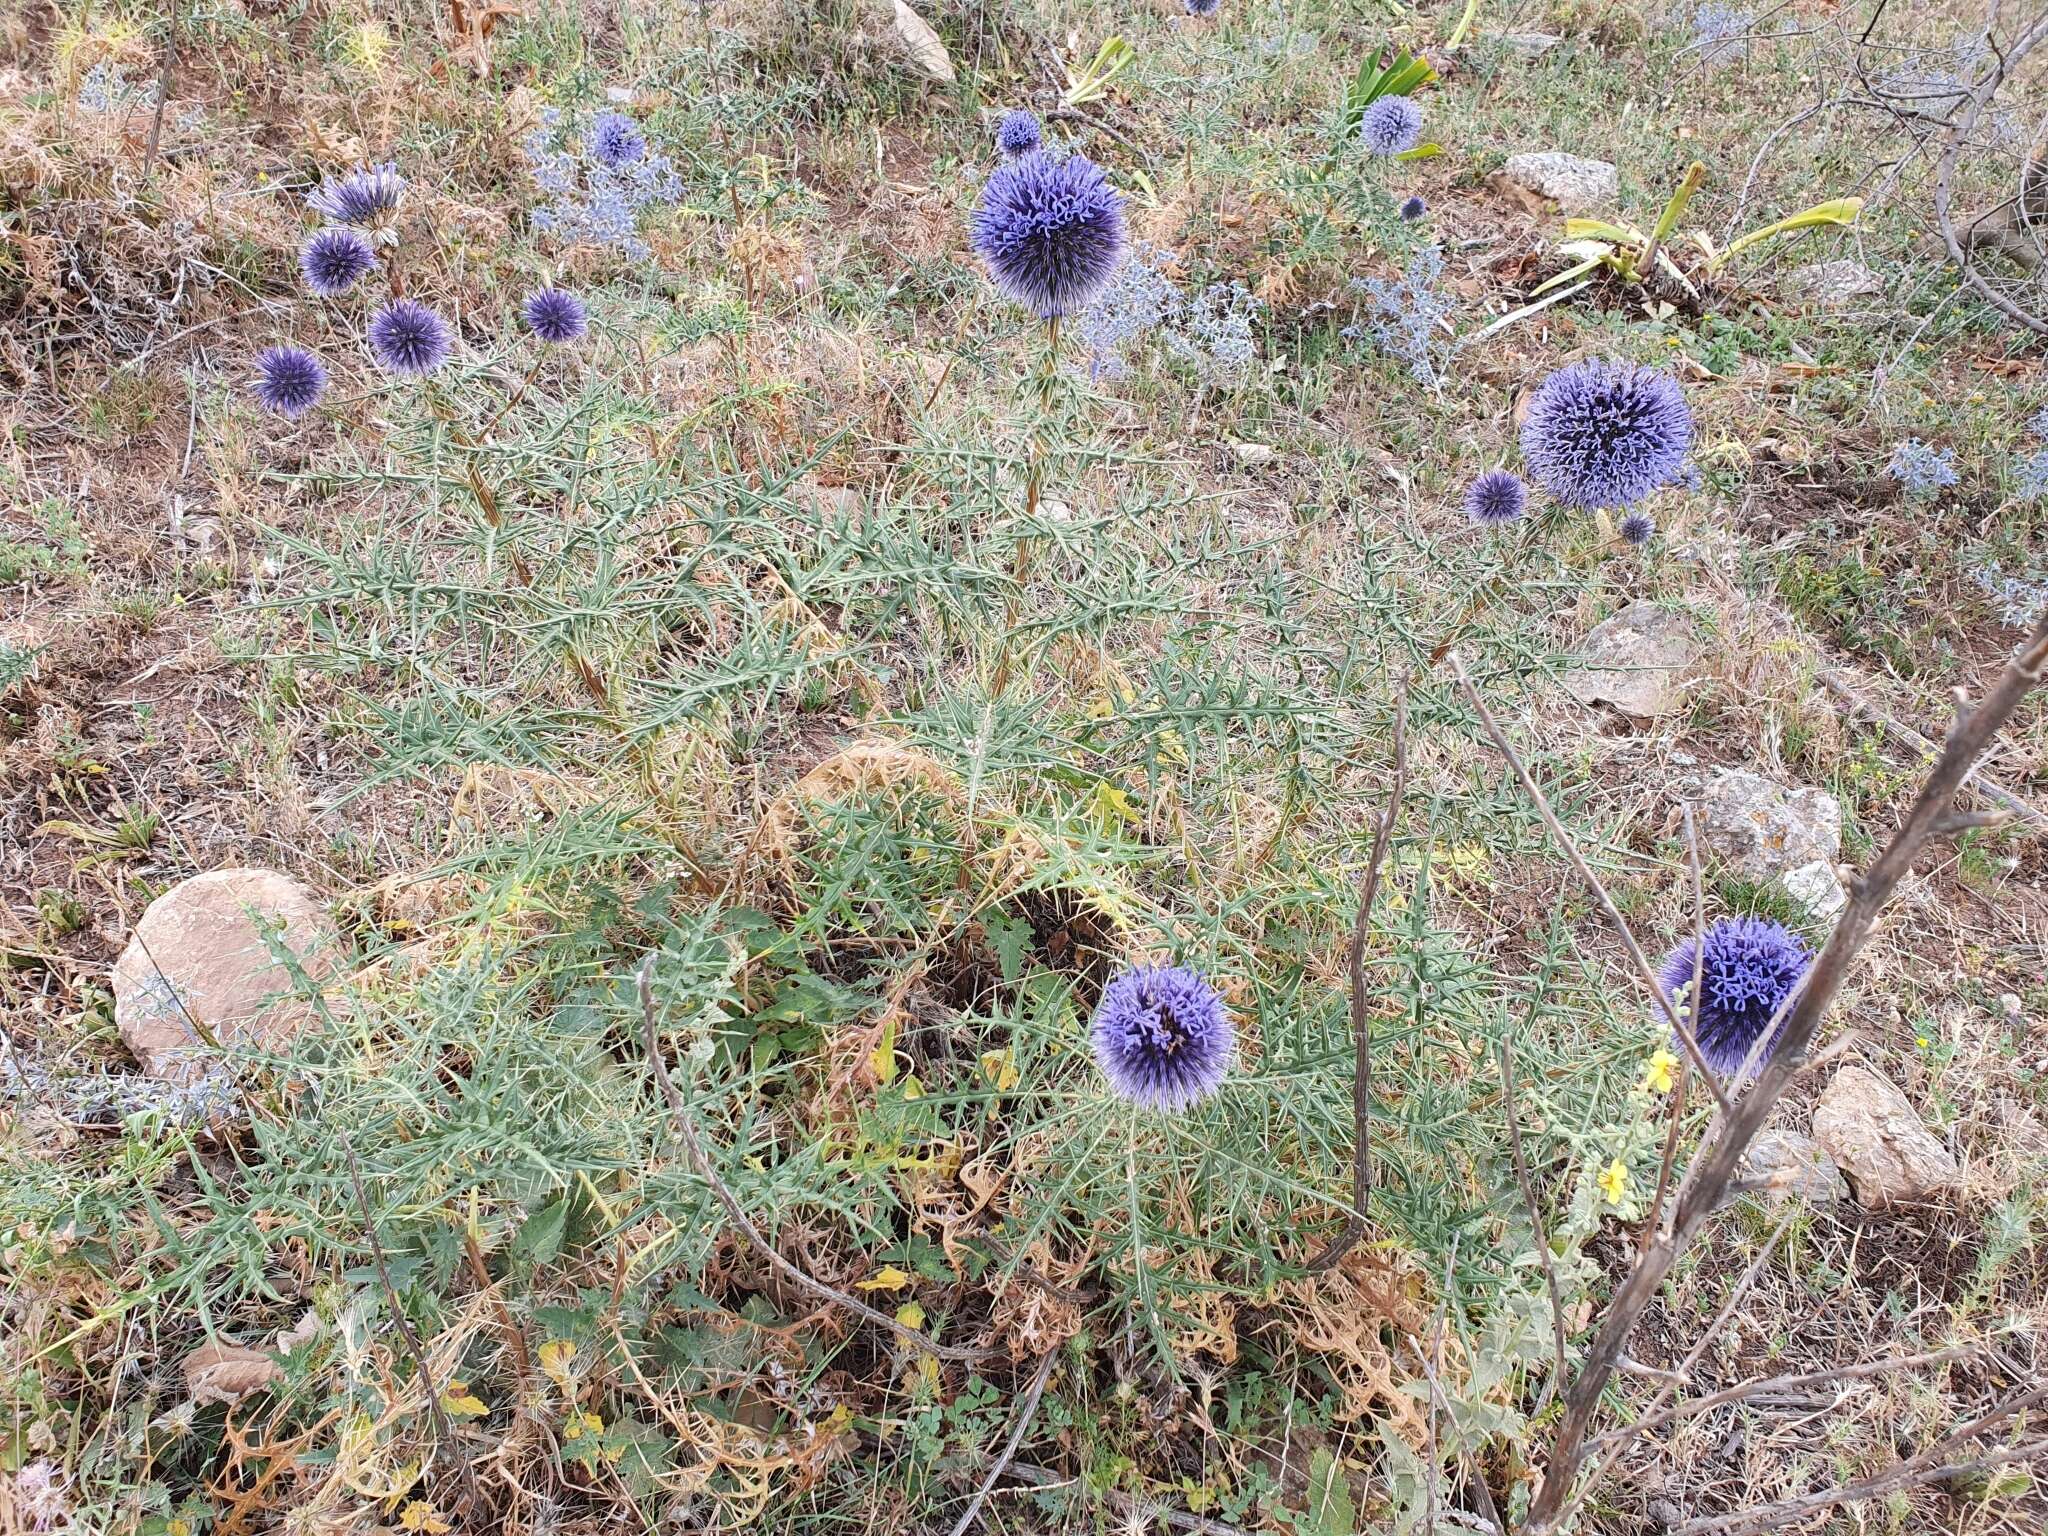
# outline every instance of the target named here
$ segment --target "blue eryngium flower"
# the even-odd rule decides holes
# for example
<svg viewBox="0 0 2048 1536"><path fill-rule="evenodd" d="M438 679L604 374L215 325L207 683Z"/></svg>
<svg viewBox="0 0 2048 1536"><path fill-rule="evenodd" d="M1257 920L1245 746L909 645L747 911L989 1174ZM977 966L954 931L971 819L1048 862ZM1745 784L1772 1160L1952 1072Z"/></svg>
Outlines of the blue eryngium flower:
<svg viewBox="0 0 2048 1536"><path fill-rule="evenodd" d="M1737 1072L1782 1005L1809 970L1814 954L1800 937L1773 920L1750 917L1718 921L1705 930L1700 998L1681 1000L1680 993L1690 991L1700 941L1688 937L1666 958L1659 979L1666 993L1682 1010L1708 1064L1723 1077ZM1760 1069L1778 1043L1776 1031L1758 1054L1751 1073Z"/></svg>
<svg viewBox="0 0 2048 1536"><path fill-rule="evenodd" d="M625 114L608 112L598 116L592 124L587 143L590 155L601 165L616 169L638 162L646 152L645 136L637 123Z"/></svg>
<svg viewBox="0 0 2048 1536"><path fill-rule="evenodd" d="M328 384L328 372L314 354L296 346L280 345L266 350L258 356L251 390L258 402L266 409L294 419L304 414L322 397Z"/></svg>
<svg viewBox="0 0 2048 1536"><path fill-rule="evenodd" d="M392 162L363 167L341 178L326 178L319 189L308 197L308 206L323 216L342 224L361 226L381 226L396 212L407 184Z"/></svg>
<svg viewBox="0 0 2048 1536"><path fill-rule="evenodd" d="M1111 981L1102 994L1090 1032L1095 1059L1114 1090L1125 1099L1148 1109L1181 1110L1215 1093L1228 1073L1234 1049L1234 1030L1221 997L1201 974L1187 967L1134 968Z"/></svg>
<svg viewBox="0 0 2048 1536"><path fill-rule="evenodd" d="M1633 546L1644 546L1655 534L1656 524L1649 514L1638 511L1627 514L1621 521L1617 529L1622 539Z"/></svg>
<svg viewBox="0 0 2048 1536"><path fill-rule="evenodd" d="M1014 109L1005 113L999 123L996 137L998 148L1005 156L1013 158L1040 149L1042 142L1042 129L1038 117L1028 110Z"/></svg>
<svg viewBox="0 0 2048 1536"><path fill-rule="evenodd" d="M1516 521L1524 515L1528 501L1527 487L1519 477L1502 468L1481 473L1468 488L1464 500L1464 509L1469 520L1479 526L1497 526Z"/></svg>
<svg viewBox="0 0 2048 1536"><path fill-rule="evenodd" d="M1366 108L1359 125L1360 139L1367 151L1375 156L1393 156L1415 148L1420 139L1424 116L1419 105L1406 95L1382 96Z"/></svg>
<svg viewBox="0 0 2048 1536"><path fill-rule="evenodd" d="M1679 476L1692 436L1692 419L1678 384L1667 375L1627 363L1594 360L1573 364L1549 374L1531 397L1521 431L1521 444L1532 474L1560 503L1583 508L1627 508Z"/></svg>
<svg viewBox="0 0 2048 1536"><path fill-rule="evenodd" d="M1085 309L1107 284L1125 251L1124 199L1110 185L1100 167L1081 153L1056 160L1039 151L1004 162L990 175L972 220L972 244L987 264L993 281L1002 292L1046 320Z"/></svg>
<svg viewBox="0 0 2048 1536"><path fill-rule="evenodd" d="M453 351L453 334L447 323L430 308L409 299L392 300L373 317L368 328L368 343L378 362L388 371L403 375L422 376L441 368Z"/></svg>
<svg viewBox="0 0 2048 1536"><path fill-rule="evenodd" d="M1220 7L1221 0L1185 0L1185 9L1188 14L1195 17L1204 17L1214 14Z"/></svg>
<svg viewBox="0 0 2048 1536"><path fill-rule="evenodd" d="M336 297L348 291L376 266L376 256L370 240L356 229L343 224L322 229L309 238L301 249L300 264L302 275L309 289L323 297Z"/></svg>
<svg viewBox="0 0 2048 1536"><path fill-rule="evenodd" d="M583 301L574 294L559 288L549 287L538 290L527 297L522 306L523 319L538 340L552 344L564 344L581 338L588 331L588 311Z"/></svg>

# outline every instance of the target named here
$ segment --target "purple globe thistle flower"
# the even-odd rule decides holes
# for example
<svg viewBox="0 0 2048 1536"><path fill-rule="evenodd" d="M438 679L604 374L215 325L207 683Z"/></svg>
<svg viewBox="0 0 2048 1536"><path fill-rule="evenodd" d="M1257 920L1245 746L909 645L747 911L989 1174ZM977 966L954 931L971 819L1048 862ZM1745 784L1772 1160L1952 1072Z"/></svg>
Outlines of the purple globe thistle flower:
<svg viewBox="0 0 2048 1536"><path fill-rule="evenodd" d="M1421 196L1410 196L1400 207L1399 216L1403 222L1413 222L1420 219L1427 211L1427 205Z"/></svg>
<svg viewBox="0 0 2048 1536"><path fill-rule="evenodd" d="M1046 320L1085 309L1104 290L1123 255L1126 243L1124 202L1096 163L1079 153L1058 160L1036 151L1005 162L990 175L972 220L972 244L988 265L994 283L1005 294Z"/></svg>
<svg viewBox="0 0 2048 1536"><path fill-rule="evenodd" d="M1220 8L1221 0L1185 0L1185 10L1188 15L1199 18L1210 16Z"/></svg>
<svg viewBox="0 0 2048 1536"><path fill-rule="evenodd" d="M1042 142L1042 129L1038 117L1028 110L1014 109L1005 112L998 126L996 139L999 150L1007 157L1014 158L1040 149Z"/></svg>
<svg viewBox="0 0 2048 1536"><path fill-rule="evenodd" d="M323 228L306 241L300 252L300 267L305 283L314 293L323 297L338 297L352 288L377 265L371 241L358 230L345 224Z"/></svg>
<svg viewBox="0 0 2048 1536"><path fill-rule="evenodd" d="M627 115L615 112L600 114L593 122L588 139L588 151L598 163L608 168L617 169L636 163L642 159L646 151L646 139L639 125Z"/></svg>
<svg viewBox="0 0 2048 1536"><path fill-rule="evenodd" d="M1383 96L1366 108L1359 125L1359 134L1366 151L1376 156L1393 156L1415 148L1419 141L1423 125L1423 109L1407 95Z"/></svg>
<svg viewBox="0 0 2048 1536"><path fill-rule="evenodd" d="M547 287L530 294L522 305L522 317L537 339L548 344L564 344L581 338L588 331L588 311L583 301L574 294L559 288Z"/></svg>
<svg viewBox="0 0 2048 1536"><path fill-rule="evenodd" d="M264 350L258 357L251 392L263 408L293 419L298 418L319 401L328 386L328 371L314 354L297 346L281 345Z"/></svg>
<svg viewBox="0 0 2048 1536"><path fill-rule="evenodd" d="M1681 1007L1708 1064L1723 1077L1737 1072L1786 999L1806 976L1814 955L1803 939L1775 921L1751 917L1720 920L1705 930L1699 999L1680 998L1690 990L1702 942L1689 937L1670 952L1660 974L1660 984L1675 1006ZM1759 1070L1776 1046L1782 1023L1759 1053L1751 1071Z"/></svg>
<svg viewBox="0 0 2048 1536"><path fill-rule="evenodd" d="M397 299L384 306L371 320L368 331L368 344L380 364L389 372L404 375L423 376L440 368L452 354L454 339L450 327L436 312L412 300Z"/></svg>
<svg viewBox="0 0 2048 1536"><path fill-rule="evenodd" d="M1500 526L1520 519L1528 507L1528 489L1517 475L1503 469L1494 469L1481 474L1468 487L1464 500L1464 509L1470 522L1483 527Z"/></svg>
<svg viewBox="0 0 2048 1536"><path fill-rule="evenodd" d="M324 179L321 188L307 198L309 208L340 224L370 227L385 225L398 208L407 183L390 161L382 164L362 167L344 177Z"/></svg>
<svg viewBox="0 0 2048 1536"><path fill-rule="evenodd" d="M1584 509L1631 507L1679 475L1692 439L1692 420L1679 385L1668 375L1626 363L1593 360L1570 365L1549 375L1531 397L1521 431L1521 445L1533 476L1561 502Z"/></svg>
<svg viewBox="0 0 2048 1536"><path fill-rule="evenodd" d="M1155 966L1132 969L1112 980L1104 991L1092 1022L1091 1042L1096 1061L1113 1089L1127 1100L1147 1109L1179 1111L1216 1093L1228 1072L1234 1051L1234 1029L1220 995L1200 973L1188 968Z"/></svg>
<svg viewBox="0 0 2048 1536"><path fill-rule="evenodd" d="M1655 535L1656 527L1654 519L1647 513L1636 511L1625 516L1617 527L1622 540L1633 546L1644 546Z"/></svg>

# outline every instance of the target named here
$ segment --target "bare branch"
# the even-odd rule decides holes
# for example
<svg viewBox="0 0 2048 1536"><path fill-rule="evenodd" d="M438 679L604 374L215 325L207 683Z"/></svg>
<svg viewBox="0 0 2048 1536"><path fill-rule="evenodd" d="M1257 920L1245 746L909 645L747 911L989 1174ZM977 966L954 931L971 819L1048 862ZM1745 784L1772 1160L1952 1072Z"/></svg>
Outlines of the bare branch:
<svg viewBox="0 0 2048 1536"><path fill-rule="evenodd" d="M1371 1030L1367 1004L1365 955L1370 919L1395 822L1405 796L1407 708L1411 679L1404 678L1396 697L1393 748L1393 779L1386 805L1377 826L1354 917L1348 954L1350 1024L1354 1043L1353 1109L1354 1113L1353 1198L1343 1231L1303 1267L1307 1273L1321 1273L1333 1267L1363 1236L1372 1181L1370 1154L1371 1078Z"/></svg>
<svg viewBox="0 0 2048 1536"><path fill-rule="evenodd" d="M1012 1461L1033 1419L1059 1353L1059 1346L1046 1350L1017 1411L1011 1433L966 1510L952 1528L950 1536L964 1536L974 1523L992 1490Z"/></svg>
<svg viewBox="0 0 2048 1536"><path fill-rule="evenodd" d="M691 1112L669 1074L661 1050L651 985L654 956L650 954L637 972L637 990L642 1014L645 1046L657 1080L696 1171L708 1183L731 1223L779 1275L793 1284L886 1330L902 1343L942 1360L971 1362L989 1358L992 1350L942 1345L875 1308L812 1277L777 1251L748 1217L713 1165L699 1136Z"/></svg>

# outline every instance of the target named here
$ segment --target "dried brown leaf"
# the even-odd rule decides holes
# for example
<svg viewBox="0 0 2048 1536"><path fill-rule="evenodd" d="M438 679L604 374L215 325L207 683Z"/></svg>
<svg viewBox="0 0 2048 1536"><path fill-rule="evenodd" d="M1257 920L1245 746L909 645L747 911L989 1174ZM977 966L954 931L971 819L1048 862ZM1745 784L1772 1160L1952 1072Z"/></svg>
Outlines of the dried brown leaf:
<svg viewBox="0 0 2048 1536"><path fill-rule="evenodd" d="M284 1377L277 1360L264 1351L214 1341L199 1347L187 1356L182 1368L188 1392L195 1402L233 1405L250 1394L270 1388Z"/></svg>

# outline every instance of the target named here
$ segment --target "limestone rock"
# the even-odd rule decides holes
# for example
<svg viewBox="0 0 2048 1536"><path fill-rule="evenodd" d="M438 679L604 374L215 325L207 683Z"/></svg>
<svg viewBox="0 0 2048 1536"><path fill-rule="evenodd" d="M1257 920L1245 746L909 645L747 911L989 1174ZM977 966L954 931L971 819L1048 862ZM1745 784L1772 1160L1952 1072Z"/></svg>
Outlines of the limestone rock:
<svg viewBox="0 0 2048 1536"><path fill-rule="evenodd" d="M1502 35L1498 40L1507 50L1523 58L1532 59L1540 57L1563 41L1560 35L1537 32L1521 32Z"/></svg>
<svg viewBox="0 0 2048 1536"><path fill-rule="evenodd" d="M1605 702L1634 717L1645 718L1671 713L1680 703L1680 679L1699 655L1691 620L1686 614L1666 609L1649 600L1639 600L1596 626L1581 644L1573 668L1563 678L1565 689L1589 707Z"/></svg>
<svg viewBox="0 0 2048 1536"><path fill-rule="evenodd" d="M1787 788L1745 769L1725 769L1704 787L1698 806L1701 842L1737 874L1754 882L1777 882L1816 916L1828 917L1841 910L1847 898L1833 869L1840 857L1841 811L1836 799L1814 788Z"/></svg>
<svg viewBox="0 0 2048 1536"><path fill-rule="evenodd" d="M1883 295L1884 283L1878 275L1860 263L1851 260L1839 259L1804 265L1789 272L1780 280L1779 291L1788 299L1826 309L1844 308L1858 300Z"/></svg>
<svg viewBox="0 0 2048 1536"><path fill-rule="evenodd" d="M1766 1130L1758 1134L1740 1159L1739 1172L1743 1179L1767 1183L1774 1196L1796 1196L1813 1203L1829 1203L1843 1198L1848 1191L1839 1166L1808 1137L1789 1130Z"/></svg>
<svg viewBox="0 0 2048 1536"><path fill-rule="evenodd" d="M1918 1197L1954 1183L1960 1170L1947 1150L1925 1127L1912 1105L1890 1081L1865 1067L1843 1066L1823 1091L1811 1115L1814 1140L1845 1172L1859 1202L1870 1209Z"/></svg>
<svg viewBox="0 0 2048 1536"><path fill-rule="evenodd" d="M1516 154L1508 159L1503 171L1509 180L1559 204L1567 214L1612 212L1619 199L1618 171L1613 163L1552 151Z"/></svg>
<svg viewBox="0 0 2048 1536"><path fill-rule="evenodd" d="M273 960L267 932L293 954L309 979L322 980L333 974L341 953L340 936L316 894L288 876L269 870L247 868L216 871L185 880L149 904L112 972L116 1019L122 1038L150 1076L188 1082L201 1077L217 1057L194 1027L194 1019L221 1045L281 1046L317 1016L295 992L291 972Z"/></svg>

